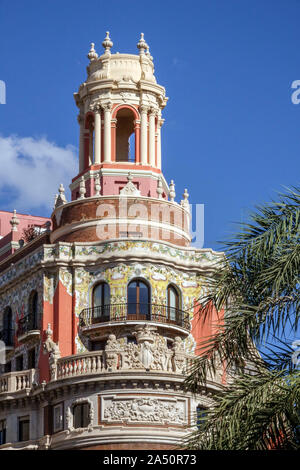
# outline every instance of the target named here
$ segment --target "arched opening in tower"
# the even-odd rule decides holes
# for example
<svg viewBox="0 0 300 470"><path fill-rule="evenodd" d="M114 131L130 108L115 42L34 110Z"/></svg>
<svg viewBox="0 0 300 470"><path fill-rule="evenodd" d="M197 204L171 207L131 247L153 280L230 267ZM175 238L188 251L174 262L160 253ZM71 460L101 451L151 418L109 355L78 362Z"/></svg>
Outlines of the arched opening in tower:
<svg viewBox="0 0 300 470"><path fill-rule="evenodd" d="M136 158L135 151L135 128L134 123L135 117L133 112L128 108L123 108L118 111L116 118L117 118L116 135L116 161L121 162L135 162Z"/></svg>
<svg viewBox="0 0 300 470"><path fill-rule="evenodd" d="M84 151L85 168L87 168L93 164L94 160L94 119L93 115L89 114L86 118L85 125L85 153Z"/></svg>

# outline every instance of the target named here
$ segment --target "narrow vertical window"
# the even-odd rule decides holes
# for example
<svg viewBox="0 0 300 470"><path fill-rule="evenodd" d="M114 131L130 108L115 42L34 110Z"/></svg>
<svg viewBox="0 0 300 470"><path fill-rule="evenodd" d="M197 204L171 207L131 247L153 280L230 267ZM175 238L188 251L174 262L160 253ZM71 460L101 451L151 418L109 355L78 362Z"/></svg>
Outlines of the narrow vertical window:
<svg viewBox="0 0 300 470"><path fill-rule="evenodd" d="M27 327L27 331L37 329L38 325L38 294L35 290L30 294L29 301L28 310Z"/></svg>
<svg viewBox="0 0 300 470"><path fill-rule="evenodd" d="M148 285L144 282L140 280L134 280L129 283L128 288L128 315L133 315L141 318L142 319L148 319L150 310L150 294Z"/></svg>
<svg viewBox="0 0 300 470"><path fill-rule="evenodd" d="M74 428L83 428L87 427L90 423L90 404L86 402L87 403L83 403L77 404L73 407L73 410Z"/></svg>
<svg viewBox="0 0 300 470"><path fill-rule="evenodd" d="M12 315L12 311L10 307L6 307L4 311L3 318L3 328L1 332L0 339L4 342L6 346L13 346L13 326Z"/></svg>
<svg viewBox="0 0 300 470"><path fill-rule="evenodd" d="M16 371L22 371L23 369L23 355L20 355L16 357Z"/></svg>
<svg viewBox="0 0 300 470"><path fill-rule="evenodd" d="M207 409L202 406L198 405L196 409L196 424L198 429L201 430L202 430L205 424L205 421L207 417Z"/></svg>
<svg viewBox="0 0 300 470"><path fill-rule="evenodd" d="M95 323L103 321L109 321L110 313L110 289L107 283L104 282L96 285L93 291L93 320Z"/></svg>
<svg viewBox="0 0 300 470"><path fill-rule="evenodd" d="M18 423L18 439L20 442L23 441L28 441L30 438L30 421L28 416L24 417L19 418Z"/></svg>
<svg viewBox="0 0 300 470"><path fill-rule="evenodd" d="M2 445L6 443L6 420L0 420L0 445Z"/></svg>
<svg viewBox="0 0 300 470"><path fill-rule="evenodd" d="M167 289L167 314L168 318L171 322L175 322L177 321L179 312L178 313L179 305L179 295L177 291L174 286L170 285Z"/></svg>

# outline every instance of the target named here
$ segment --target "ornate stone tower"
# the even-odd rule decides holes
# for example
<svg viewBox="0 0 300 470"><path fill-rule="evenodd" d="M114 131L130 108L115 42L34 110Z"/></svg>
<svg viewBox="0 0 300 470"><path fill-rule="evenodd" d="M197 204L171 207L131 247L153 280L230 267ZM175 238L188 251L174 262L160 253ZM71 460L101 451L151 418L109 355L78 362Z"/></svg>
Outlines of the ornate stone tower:
<svg viewBox="0 0 300 470"><path fill-rule="evenodd" d="M11 354L12 371L0 376L0 424L1 420L1 394L7 411L10 398L15 400L6 423L15 423L20 419L18 407L22 405L21 417L26 414L29 432L23 444L17 443L12 429L7 431L8 448L35 446L39 448L64 449L74 448L101 449L167 449L177 447L195 421L196 411L210 406L212 395L222 381L222 369L208 384L208 390L195 397L184 391L182 385L190 360L196 353L197 341L212 331L214 325L198 322L198 306L203 290L203 274L213 273L220 255L209 249L198 250L190 247L190 208L186 189L180 203L175 202L175 186L173 181L168 185L162 174L161 137L162 111L167 102L164 88L156 83L152 56L142 34L138 44L139 55L111 53L112 43L108 32L103 42L104 52L99 58L93 43L88 56L87 78L74 96L79 110L78 120L80 128L79 172L70 185L72 197L70 203L66 200L64 188L60 186L52 216L52 231L33 255L23 252L33 261L22 264L32 270L39 286L36 301L41 311L34 331L29 327L16 338L15 350ZM37 360L33 369L23 371L21 389L9 391L9 378L16 374L15 355L29 353L29 346L35 347ZM23 276L14 285L15 293L22 289ZM7 306L9 301L3 299L2 306Z"/></svg>

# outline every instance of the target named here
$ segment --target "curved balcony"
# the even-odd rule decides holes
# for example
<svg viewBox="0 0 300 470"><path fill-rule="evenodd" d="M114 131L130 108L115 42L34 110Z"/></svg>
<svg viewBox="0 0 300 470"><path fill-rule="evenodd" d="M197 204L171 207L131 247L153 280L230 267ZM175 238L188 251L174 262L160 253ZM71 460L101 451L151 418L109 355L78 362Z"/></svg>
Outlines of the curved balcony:
<svg viewBox="0 0 300 470"><path fill-rule="evenodd" d="M111 304L84 309L81 313L79 325L81 328L106 323L116 323L131 321L150 321L164 324L165 325L172 325L183 328L186 330L190 330L190 318L189 313L176 308L165 305L138 303L123 303L121 304Z"/></svg>
<svg viewBox="0 0 300 470"><path fill-rule="evenodd" d="M18 340L20 343L25 342L33 337L39 337L40 335L40 330L38 329L37 320L37 315L30 313L18 320L17 334Z"/></svg>

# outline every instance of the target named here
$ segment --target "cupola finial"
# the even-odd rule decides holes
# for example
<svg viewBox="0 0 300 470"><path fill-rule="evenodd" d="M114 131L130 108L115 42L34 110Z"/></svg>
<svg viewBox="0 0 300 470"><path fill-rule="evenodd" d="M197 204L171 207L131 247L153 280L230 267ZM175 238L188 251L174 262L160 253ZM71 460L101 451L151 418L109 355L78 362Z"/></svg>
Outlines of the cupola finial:
<svg viewBox="0 0 300 470"><path fill-rule="evenodd" d="M106 33L106 36L103 42L102 41L102 45L105 49L105 54L109 54L111 53L110 51L111 47L112 49L113 43L110 38L109 34L110 34L108 30Z"/></svg>
<svg viewBox="0 0 300 470"><path fill-rule="evenodd" d="M18 219L17 218L16 214L16 210L13 211L13 216L10 221L11 226L11 228L12 226L11 231L17 231L17 225L20 223Z"/></svg>
<svg viewBox="0 0 300 470"><path fill-rule="evenodd" d="M87 56L88 57L90 61L92 61L98 58L98 54L96 52L94 47L95 45L92 41L90 50Z"/></svg>
<svg viewBox="0 0 300 470"><path fill-rule="evenodd" d="M145 50L149 49L149 47L145 40L144 39L144 33L141 33L141 37L138 43L137 42L137 47L140 51L140 55L143 54L145 54Z"/></svg>

